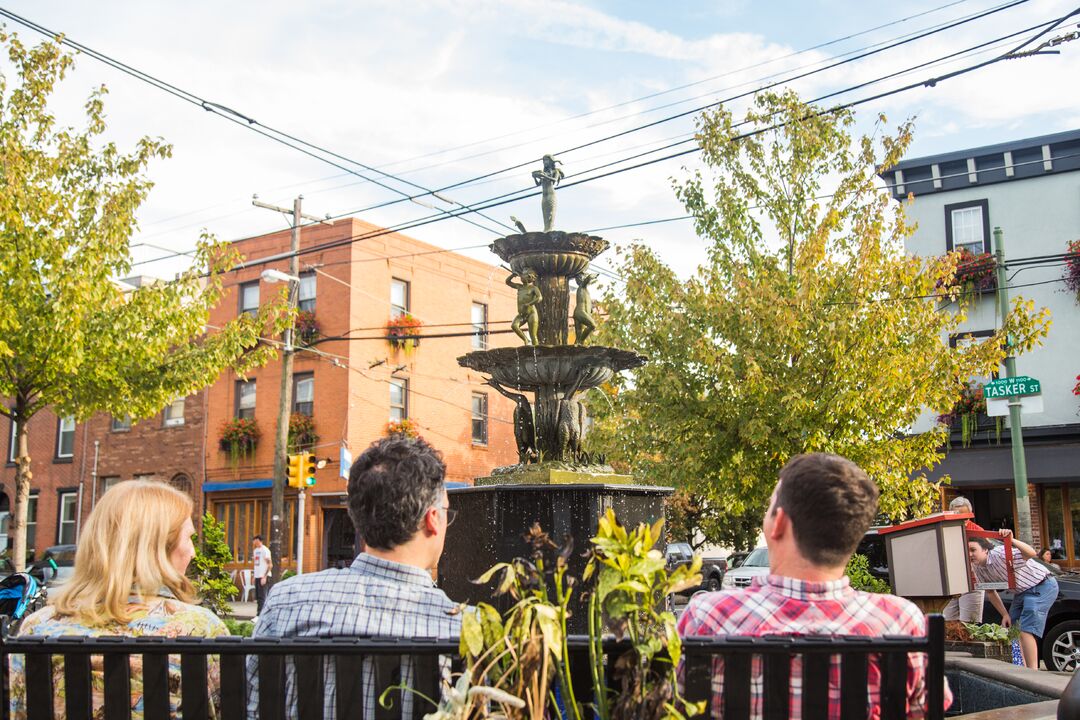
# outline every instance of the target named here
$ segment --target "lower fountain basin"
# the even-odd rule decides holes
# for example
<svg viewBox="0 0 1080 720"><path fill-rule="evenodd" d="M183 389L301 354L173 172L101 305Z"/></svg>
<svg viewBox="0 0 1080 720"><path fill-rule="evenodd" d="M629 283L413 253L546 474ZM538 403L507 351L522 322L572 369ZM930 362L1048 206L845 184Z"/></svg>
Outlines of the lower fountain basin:
<svg viewBox="0 0 1080 720"><path fill-rule="evenodd" d="M533 391L543 387L563 392L579 381L578 391L584 391L596 387L607 381L617 372L638 367L644 364L648 358L633 352L601 346L521 346L472 352L458 358L459 365L487 374L502 385L520 390Z"/></svg>

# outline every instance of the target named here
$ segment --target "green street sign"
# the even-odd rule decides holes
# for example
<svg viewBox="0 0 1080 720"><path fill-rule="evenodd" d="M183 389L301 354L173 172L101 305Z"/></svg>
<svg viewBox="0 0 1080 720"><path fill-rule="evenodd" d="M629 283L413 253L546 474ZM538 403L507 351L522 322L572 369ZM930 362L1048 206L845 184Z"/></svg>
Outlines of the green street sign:
<svg viewBox="0 0 1080 720"><path fill-rule="evenodd" d="M1001 378L987 383L984 387L984 398L991 399L1008 398L1041 394L1041 382L1029 376L1019 376L1011 378Z"/></svg>

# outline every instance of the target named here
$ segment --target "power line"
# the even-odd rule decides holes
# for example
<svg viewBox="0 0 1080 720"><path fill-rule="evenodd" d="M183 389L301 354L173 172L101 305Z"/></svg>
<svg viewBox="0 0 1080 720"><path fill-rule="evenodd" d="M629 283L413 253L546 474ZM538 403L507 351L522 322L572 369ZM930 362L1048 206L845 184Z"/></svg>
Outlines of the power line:
<svg viewBox="0 0 1080 720"><path fill-rule="evenodd" d="M941 76L930 78L829 108L816 111L814 115L833 113L922 87L934 87L939 83L982 68L1008 58L1010 52ZM442 220L442 215L429 215L413 221L409 221L390 227L301 249L299 255L323 251L379 236L423 226ZM474 204L473 210L445 211L449 216L484 210L537 196L541 193L531 188L503 194ZM591 177L562 183L561 188L567 188L698 152L701 148L692 148ZM734 142L782 127L784 123L732 136L729 141ZM287 258L289 254L280 254L265 258L252 260L239 264L238 269ZM1076 10L1056 20L1040 33L1030 40L1023 42L1017 49L1033 41L1080 11ZM837 91L828 95L833 96L845 91ZM870 83L862 83L855 87L863 87ZM1011 33L1003 37L1011 37L1017 33ZM996 38L993 42L998 42L1003 38ZM366 208L374 209L385 205Z"/></svg>

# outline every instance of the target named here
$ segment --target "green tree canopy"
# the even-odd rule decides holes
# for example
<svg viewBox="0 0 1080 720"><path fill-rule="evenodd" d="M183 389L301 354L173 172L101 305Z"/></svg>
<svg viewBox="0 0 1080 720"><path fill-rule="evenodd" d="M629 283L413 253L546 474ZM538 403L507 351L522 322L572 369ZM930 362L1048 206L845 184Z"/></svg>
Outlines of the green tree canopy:
<svg viewBox="0 0 1080 720"><path fill-rule="evenodd" d="M707 261L685 281L640 243L622 252L620 272L626 282L603 298L608 320L600 326L598 342L633 349L651 358L644 367L604 388L610 401L590 401L597 424L593 442L652 482L681 488L674 524L739 548L752 544L780 468L795 453L825 451L843 454L862 466L882 488L881 513L897 519L928 511L937 492L925 475L940 459L947 429L912 435L908 430L925 410L948 411L971 376L989 374L1002 361L1004 329L984 343L953 348L947 340L963 320L968 301L955 279L956 257L918 258L904 254L904 239L914 231L875 174L900 159L911 139L910 122L888 136L882 116L873 137L851 138L852 113L807 107L792 94L763 94L741 124L724 107L701 116L697 138L707 170L674 185L708 251ZM1046 333L1049 315L1018 298L1006 323L1021 351L1038 342Z"/></svg>
<svg viewBox="0 0 1080 720"><path fill-rule="evenodd" d="M130 237L136 225L135 212L153 185L143 174L151 160L169 157L172 148L159 139L142 138L129 153L105 141L104 87L92 92L85 105L85 128L60 127L49 107L50 96L72 65L72 58L51 41L27 49L16 36L0 30L0 37L13 69L12 77L0 75L0 394L9 400L0 409L16 423L18 466L12 529L16 566L24 564L26 507L31 478L26 439L26 421L45 407L82 419L99 410L136 419L151 416L174 399L207 386L229 365L241 372L266 359L269 347L258 347L259 332L282 313L269 304L259 318L242 317L221 328L207 329L208 312L223 296L222 273L236 263L235 253L204 235L189 269L172 281L143 284L135 290L116 281L131 274Z"/></svg>

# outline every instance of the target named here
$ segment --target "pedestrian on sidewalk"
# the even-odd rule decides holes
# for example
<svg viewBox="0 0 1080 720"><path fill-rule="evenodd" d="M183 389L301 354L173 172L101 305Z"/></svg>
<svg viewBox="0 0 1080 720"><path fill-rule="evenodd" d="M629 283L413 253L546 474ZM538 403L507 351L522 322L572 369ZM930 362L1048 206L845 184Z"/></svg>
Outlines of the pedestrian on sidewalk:
<svg viewBox="0 0 1080 720"><path fill-rule="evenodd" d="M259 535L255 535L252 540L254 548L252 554L254 569L254 579L257 608L256 615L261 614L264 603L266 599L269 587L269 578L272 566L272 557L270 551L263 543L263 538Z"/></svg>

